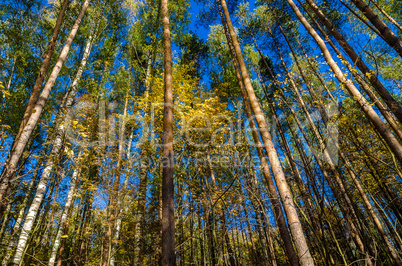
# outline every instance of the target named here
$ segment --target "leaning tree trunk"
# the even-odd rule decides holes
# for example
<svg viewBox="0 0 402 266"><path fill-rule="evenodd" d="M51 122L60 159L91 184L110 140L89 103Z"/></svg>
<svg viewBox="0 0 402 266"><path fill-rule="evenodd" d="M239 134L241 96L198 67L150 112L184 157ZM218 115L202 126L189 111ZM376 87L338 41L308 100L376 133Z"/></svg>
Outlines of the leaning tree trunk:
<svg viewBox="0 0 402 266"><path fill-rule="evenodd" d="M243 84L237 61L236 56L223 14L221 14L222 21L223 26L232 58L233 64L235 69L236 75L243 99L246 113L252 133L256 148L261 164L261 169L263 173L270 196L271 203L273 207L274 215L276 223L279 228L280 235L284 243L286 253L292 265L298 265L298 258L293 246L292 240L288 229L276 188L270 172L264 149L259 137L252 113L251 107L249 102L247 93ZM221 9L219 5L219 12L221 13Z"/></svg>
<svg viewBox="0 0 402 266"><path fill-rule="evenodd" d="M326 171L320 158L314 152L313 154L325 178L327 179L333 193L341 208L342 212L345 216L346 221L349 226L351 234L357 245L360 249L364 255L365 250L364 245L358 233L359 231L356 226L352 221L350 215L357 219L355 212L349 197L347 194L341 179L329 153L323 144L324 142L314 124L308 112L305 108L303 101L291 76L287 73L290 81L294 91L298 97L301 104L305 111L309 121L310 126L311 124L315 135L319 141L320 146L324 153L326 160L331 163L328 163L335 177L336 182L338 185L344 197L343 198L346 202L346 207L342 202L340 195L337 188L335 188ZM278 88L281 96L291 112L305 140L309 147L312 147L311 143L302 126L292 107L291 107L282 91ZM276 79L269 67L267 63L266 65L267 69L269 70L275 84L277 84ZM286 64L283 69L287 70ZM372 261L367 261L370 263Z"/></svg>
<svg viewBox="0 0 402 266"><path fill-rule="evenodd" d="M70 183L70 188L67 197L62 215L60 219L59 226L54 242L51 252L48 264L49 266L53 266L55 264L56 260L57 253L61 243L62 236L65 230L64 231L69 216L71 211L71 206L73 205L75 197L74 194L77 188L79 180L80 161L83 151L81 151L75 161L75 168L72 175Z"/></svg>
<svg viewBox="0 0 402 266"><path fill-rule="evenodd" d="M25 196L23 201L19 207L20 209L16 220L13 229L13 234L10 239L9 242L5 255L2 262L2 266L7 266L13 254L13 252L17 243L16 244L17 237L16 239L17 234L19 234L25 211L26 207L28 204L30 197L31 194L34 188L35 183L38 172L43 160L43 156L42 156L37 163L32 178Z"/></svg>
<svg viewBox="0 0 402 266"><path fill-rule="evenodd" d="M345 166L350 177L356 186L365 206L373 220L374 223L381 235L392 257L397 264L400 265L400 261L398 257L397 252L391 243L381 223L374 210L372 205L355 174L352 168L352 165L349 160L344 154L338 145L336 145L338 149L340 155L345 164ZM301 68L295 53L284 32L282 32L288 44L291 49L295 59L294 59L302 77L306 84L314 100L317 98L309 83L307 79L304 75ZM298 92L297 93L298 97L303 107L303 109L308 117L310 116L305 106L305 105ZM311 126L315 127L314 123L309 118ZM277 46L278 50L280 54L280 48ZM317 102L321 105L320 101ZM282 63L285 64L283 60ZM280 55L282 60L281 53ZM286 68L286 65L283 66ZM324 117L321 118L324 120Z"/></svg>
<svg viewBox="0 0 402 266"><path fill-rule="evenodd" d="M382 20L379 16L375 14L371 7L367 5L364 1L360 0L351 0L355 5L366 17L374 26L379 32L381 37L402 57L402 41Z"/></svg>
<svg viewBox="0 0 402 266"><path fill-rule="evenodd" d="M44 196L49 178L54 165L55 159L58 155L62 147L62 140L67 126L62 123L58 125L56 136L53 142L53 146L48 161L44 170L35 195L34 200L29 210L20 235L15 255L13 259L13 265L19 265L22 261L22 256L24 251L35 219ZM37 122L44 107L46 101L64 62L66 58L72 42L77 32L82 19L89 4L89 0L86 0L78 17L77 18L69 37L62 51L58 61L52 72L51 76L44 89L38 102L35 107L36 112L31 116L20 141L17 145L16 154L12 155L13 161L18 162L25 145ZM2 193L5 185L7 185L3 179L1 190Z"/></svg>
<svg viewBox="0 0 402 266"><path fill-rule="evenodd" d="M3 169L4 169L0 177L0 200L2 205L7 203L6 194L10 186L13 181L13 177L16 171L16 168L27 143L40 117L50 93L54 85L58 75L66 59L72 44L80 25L90 1L91 0L86 0L83 5L81 11L76 20L65 44L61 52L57 62L53 69L51 74L38 100L26 125L25 126L20 138L15 142L14 149L10 151L9 159L5 164ZM1 207L0 209L0 217L1 215Z"/></svg>
<svg viewBox="0 0 402 266"><path fill-rule="evenodd" d="M371 106L356 87L354 85L352 81L344 76L344 74L332 57L325 43L306 19L292 0L286 0L293 10L298 18L304 26L307 31L314 39L318 45L326 61L340 83L346 88L365 114L368 119L370 120L377 130L387 143L395 155L398 161L402 163L402 146L397 139Z"/></svg>
<svg viewBox="0 0 402 266"><path fill-rule="evenodd" d="M85 47L84 52L79 68L70 88L67 93L65 100L65 111L67 114L70 110L76 94L78 89L78 84L81 78L82 74L84 70L90 54L94 39L95 39L94 33L96 29L96 26L93 26L92 28ZM77 184L77 169L75 169L71 180L70 186L70 190L67 196L67 198L57 234L52 250L49 261L49 266L53 266L56 261L57 252L60 246L60 242L62 234L64 231L64 227L67 221L69 207L72 203L73 198L72 194L73 194L76 188ZM79 162L79 158L75 161ZM66 120L62 122L63 124Z"/></svg>
<svg viewBox="0 0 402 266"><path fill-rule="evenodd" d="M3 215L4 208L7 204L8 199L6 199L8 190L12 179L15 172L15 164L11 162L16 146L20 139L24 129L27 124L29 119L38 100L39 95L48 69L62 23L66 10L68 6L69 0L64 0L64 1L58 16L56 22L51 38L48 44L47 50L44 56L44 58L33 88L31 96L28 103L27 108L25 112L18 132L13 142L11 149L4 166L2 172L0 176L0 180L1 184L6 184L6 189L0 184L0 217ZM10 84L9 82L7 90L9 90ZM10 80L11 83L12 74ZM14 70L14 64L13 67Z"/></svg>
<svg viewBox="0 0 402 266"><path fill-rule="evenodd" d="M393 18L382 8L381 7L376 1L377 0L369 0L370 2L374 4L379 11L393 24L402 32L402 25L401 25Z"/></svg>
<svg viewBox="0 0 402 266"><path fill-rule="evenodd" d="M264 115L254 91L242 54L240 45L233 27L225 0L221 0L222 7L225 15L226 20L236 54L243 80L248 96L250 103L255 115L257 123L260 129L261 137L265 146L279 193L287 216L288 222L301 265L314 265L314 261L310 253L295 206L293 202L293 198L285 177L285 175L281 167L277 152L273 144Z"/></svg>
<svg viewBox="0 0 402 266"><path fill-rule="evenodd" d="M33 88L27 107L25 112L17 135L15 138L15 142L18 141L25 126L26 126L34 108L38 100L41 89L48 69L58 36L67 7L69 3L69 0L64 0L64 1L58 16L56 22L51 38L48 44L47 50L44 56L44 58Z"/></svg>
<svg viewBox="0 0 402 266"><path fill-rule="evenodd" d="M169 21L169 17L168 0L162 0L161 4L162 10L163 28L164 38L163 36L164 50L164 86L164 103L163 130L163 158L162 195L162 246L161 263L163 266L167 265L171 266L175 265L175 233L174 210L174 192L173 175L174 171L173 160L174 157L173 152L173 100L172 85L173 87L172 68L171 41Z"/></svg>
<svg viewBox="0 0 402 266"><path fill-rule="evenodd" d="M353 218L356 222L357 216L353 208L352 203L342 182L341 178L336 170L330 164L331 170L335 177L335 182L338 186L334 186L333 180L329 176L325 169L321 158L318 157L316 153L313 153L317 163L329 185L339 206L347 224L349 233L350 233L356 245L359 249L362 254L366 254L366 249L361 237L360 238L359 232L362 232L360 224L353 221ZM302 125L292 107L284 99L285 103L288 107L291 112L293 117L299 128L306 142L309 147L313 147ZM370 259L367 258L368 265L373 265Z"/></svg>
<svg viewBox="0 0 402 266"><path fill-rule="evenodd" d="M351 59L368 79L373 86L387 105L388 107L402 124L402 109L398 102L397 102L377 77L376 73L370 70L369 68L359 56L356 52L349 44L342 34L338 31L324 14L315 3L311 0L307 0L308 3L320 20L325 25L327 29L334 37ZM382 111L384 108L381 106L377 106L382 113L388 111ZM372 101L377 104L378 100L373 99L369 93L369 95ZM386 114L384 117L387 118Z"/></svg>
<svg viewBox="0 0 402 266"><path fill-rule="evenodd" d="M271 100L269 98L266 89L263 84L261 79L261 83L266 97L269 102L269 105L275 122L284 145L285 153L289 155L287 155L290 167L293 174L295 178L296 183L298 187L302 197L303 203L309 215L311 222L307 221L309 224L314 223L315 219L312 210L313 210L311 201L308 195L304 185L299 171L296 165L285 137L280 123L276 115L276 112ZM268 64L265 59L257 43L255 38L251 32L252 38L256 48L260 56L263 60L273 79L276 80L275 77L270 69ZM314 226L311 228L315 235L321 235L319 230ZM319 242L320 241L321 237L318 237ZM326 250L325 246L322 250Z"/></svg>

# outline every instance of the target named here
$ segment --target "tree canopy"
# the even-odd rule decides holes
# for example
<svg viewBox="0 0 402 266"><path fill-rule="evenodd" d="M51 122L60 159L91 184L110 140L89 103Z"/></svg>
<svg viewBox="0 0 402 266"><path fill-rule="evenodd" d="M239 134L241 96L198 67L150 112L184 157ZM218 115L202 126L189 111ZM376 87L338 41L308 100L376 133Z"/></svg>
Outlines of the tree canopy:
<svg viewBox="0 0 402 266"><path fill-rule="evenodd" d="M0 4L0 258L2 265L231 265L402 265L402 2L398 0L253 0L249 1L205 0L34 0L4 0Z"/></svg>

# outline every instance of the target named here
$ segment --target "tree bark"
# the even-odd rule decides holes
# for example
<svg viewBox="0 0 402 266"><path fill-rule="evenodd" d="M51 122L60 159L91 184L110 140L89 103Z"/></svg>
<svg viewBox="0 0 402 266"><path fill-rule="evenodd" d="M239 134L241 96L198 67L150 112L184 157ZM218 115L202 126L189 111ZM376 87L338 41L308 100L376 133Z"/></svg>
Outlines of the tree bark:
<svg viewBox="0 0 402 266"><path fill-rule="evenodd" d="M175 232L174 209L174 193L173 176L174 170L173 131L173 96L172 89L173 83L172 72L171 39L170 33L169 18L168 0L162 0L161 5L162 11L163 27L164 39L163 37L164 51L164 103L163 130L163 158L162 197L162 253L161 262L163 266L172 266L176 264L175 259Z"/></svg>
<svg viewBox="0 0 402 266"><path fill-rule="evenodd" d="M75 167L71 179L70 184L70 188L67 197L62 215L60 219L58 231L54 241L49 260L48 265L53 266L56 262L56 258L61 242L62 236L65 230L64 231L67 221L67 220L71 211L71 206L73 205L75 197L74 194L77 188L79 180L80 170L80 162L83 151L80 151L80 153L77 157L75 161Z"/></svg>
<svg viewBox="0 0 402 266"><path fill-rule="evenodd" d="M330 68L331 68L339 82L346 88L365 114L367 118L371 121L374 126L387 143L397 159L402 164L402 146L396 138L367 101L355 86L351 80L346 78L341 70L332 57L323 40L317 33L310 24L305 18L295 4L293 0L286 0L292 9L307 31L314 39L318 45L322 53Z"/></svg>
<svg viewBox="0 0 402 266"><path fill-rule="evenodd" d="M56 156L58 155L62 147L62 140L67 126L60 122L57 131L56 136L53 142L53 146L48 161L44 170L36 192L34 200L29 210L20 235L15 255L13 259L13 265L20 265L22 262L22 255L27 243L27 241L44 195L55 161ZM78 17L77 18L69 37L56 65L41 95L41 98L38 102L35 107L36 112L31 117L22 136L23 136L17 146L21 148L16 150L20 152L16 152L12 157L17 163L30 134L35 126L44 107L47 98L48 98L50 91L54 84L57 76L66 58L72 42L79 27L81 21L89 4L89 0L86 0ZM3 179L1 191L5 185L9 183L4 183ZM7 172L12 174L14 172Z"/></svg>
<svg viewBox="0 0 402 266"><path fill-rule="evenodd" d="M319 8L312 0L307 0L308 3L320 20L325 25L327 29L334 37L351 59L358 67L362 72L369 80L372 85L376 90L392 112L396 116L400 123L402 123L402 108L380 81L377 77L376 73L370 70L369 68L350 45L347 41L342 35L332 24L329 20ZM387 111L381 106L377 106L382 113ZM370 93L368 93L372 101L377 105L378 101L372 98ZM386 118L388 116L383 116Z"/></svg>
<svg viewBox="0 0 402 266"><path fill-rule="evenodd" d="M401 58L402 56L402 42L388 26L382 21L380 17L375 14L371 7L367 5L364 1L360 0L351 0L355 5L377 29L380 33L382 38L398 53Z"/></svg>
<svg viewBox="0 0 402 266"><path fill-rule="evenodd" d="M270 198L273 208L275 220L278 226L281 237L284 242L286 253L292 265L297 265L299 264L297 255L293 247L292 241L286 222L285 218L274 182L271 175L268 163L266 159L266 154L264 150L258 134L258 130L255 124L252 112L247 93L244 86L233 46L223 14L221 14L222 21L222 22L230 51L238 82L242 95L245 109L249 124L252 131L252 135L254 140L256 149L261 163L262 170L270 196ZM218 4L219 12L221 13L221 7Z"/></svg>
<svg viewBox="0 0 402 266"><path fill-rule="evenodd" d="M394 19L375 1L377 0L369 0L370 2L374 4L379 11L393 24L402 32L402 25L401 25Z"/></svg>
<svg viewBox="0 0 402 266"><path fill-rule="evenodd" d="M45 54L43 59L42 64L37 77L28 103L27 108L25 112L17 135L15 138L16 143L19 139L25 126L26 126L34 108L38 100L42 85L46 76L47 71L50 64L51 59L56 43L65 13L69 3L69 0L64 0L61 9L57 18L55 26Z"/></svg>
<svg viewBox="0 0 402 266"><path fill-rule="evenodd" d="M128 192L126 192L129 180L128 174L131 168L131 163L130 163L132 159L131 152L132 142L134 134L134 131L131 131L128 142L128 145L126 154L127 162L129 162L129 165L127 166L126 175L123 183L122 192L122 197L123 199L118 202L118 210L116 219L115 230L112 241L112 249L110 261L110 266L114 266L115 264L115 254L117 249L117 245L116 242L118 241L120 234L122 219L123 214L124 210L124 206L122 204L128 200L127 193Z"/></svg>
<svg viewBox="0 0 402 266"><path fill-rule="evenodd" d="M12 183L16 168L27 143L40 117L50 93L54 85L58 75L66 59L72 44L90 1L91 0L86 0L83 5L81 10L75 22L66 42L47 82L35 106L32 110L32 114L29 119L24 128L19 139L15 142L14 149L12 149L9 155L9 159L5 164L0 179L0 216L2 215L1 206L7 204L7 191Z"/></svg>
<svg viewBox="0 0 402 266"><path fill-rule="evenodd" d="M243 80L251 106L254 112L257 123L260 129L260 133L269 159L276 183L287 217L289 226L291 231L299 259L301 265L314 265L314 261L310 253L295 206L293 202L293 198L288 185L283 171L281 167L277 152L273 144L264 115L262 111L255 93L246 67L238 40L233 27L225 0L221 0L222 6L230 34L232 39Z"/></svg>

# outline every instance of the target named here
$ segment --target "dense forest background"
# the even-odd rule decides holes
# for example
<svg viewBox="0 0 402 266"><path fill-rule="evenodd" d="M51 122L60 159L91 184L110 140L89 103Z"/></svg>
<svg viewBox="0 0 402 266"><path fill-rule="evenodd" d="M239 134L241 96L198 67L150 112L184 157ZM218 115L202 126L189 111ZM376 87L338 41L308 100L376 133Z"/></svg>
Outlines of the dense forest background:
<svg viewBox="0 0 402 266"><path fill-rule="evenodd" d="M264 265L402 265L402 1L396 0L114 0L1 0L0 5L0 262L5 265Z"/></svg>

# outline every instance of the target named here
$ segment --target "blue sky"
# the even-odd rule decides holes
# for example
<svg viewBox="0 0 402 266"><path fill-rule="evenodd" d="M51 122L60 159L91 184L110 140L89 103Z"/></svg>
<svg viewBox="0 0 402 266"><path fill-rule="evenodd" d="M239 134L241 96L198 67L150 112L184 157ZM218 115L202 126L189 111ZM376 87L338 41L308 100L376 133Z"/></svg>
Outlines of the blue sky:
<svg viewBox="0 0 402 266"><path fill-rule="evenodd" d="M208 36L209 32L209 29L207 29L204 27L200 26L196 26L196 23L198 19L198 13L199 13L201 9L201 5L197 3L193 0L190 1L191 5L190 9L191 15L191 21L190 30L191 30L197 34L201 39L206 40Z"/></svg>
<svg viewBox="0 0 402 266"><path fill-rule="evenodd" d="M202 4L198 3L194 0L190 0L190 4L191 6L189 11L191 12L191 21L190 30L196 33L201 39L206 40L207 40L209 32L209 28L206 28L202 26L197 26L196 24L198 19L198 15L200 11L202 8ZM250 10L253 10L255 6L255 0L251 0L247 1L245 0L241 0L243 1L239 1L239 3L248 2L250 6Z"/></svg>

